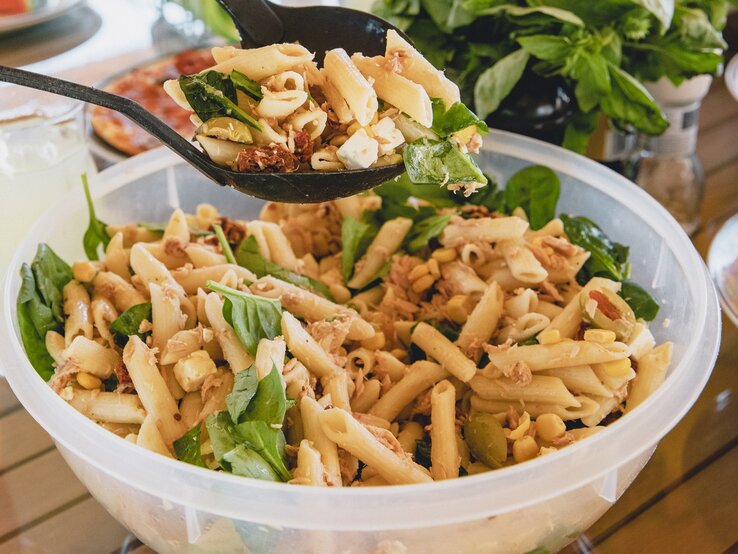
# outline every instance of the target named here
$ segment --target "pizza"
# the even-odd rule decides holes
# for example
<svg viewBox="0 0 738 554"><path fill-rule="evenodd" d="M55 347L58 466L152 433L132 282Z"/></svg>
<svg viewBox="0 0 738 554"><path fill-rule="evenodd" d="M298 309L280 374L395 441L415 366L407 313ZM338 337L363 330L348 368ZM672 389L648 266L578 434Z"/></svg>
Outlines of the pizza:
<svg viewBox="0 0 738 554"><path fill-rule="evenodd" d="M136 68L115 80L105 87L106 91L129 98L139 103L148 111L166 123L184 137L190 138L192 134L192 125L189 112L179 106L167 95L162 86L164 81L199 72L215 64L209 50L189 50ZM106 108L95 106L90 109L92 128L98 137L111 146L128 155L134 155L159 146L160 141L119 113Z"/></svg>

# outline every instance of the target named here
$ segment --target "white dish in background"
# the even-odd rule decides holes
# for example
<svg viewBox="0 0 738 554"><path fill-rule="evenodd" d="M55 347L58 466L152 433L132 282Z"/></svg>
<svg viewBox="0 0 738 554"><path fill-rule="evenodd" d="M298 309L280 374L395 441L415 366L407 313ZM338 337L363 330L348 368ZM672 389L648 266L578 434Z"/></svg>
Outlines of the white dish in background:
<svg viewBox="0 0 738 554"><path fill-rule="evenodd" d="M67 261L83 257L81 237L87 225L87 210L81 193L46 215L20 243L0 300L0 363L16 395L33 417L48 431L73 471L110 513L158 553L184 551L194 544L195 550L233 552L369 552L406 546L407 552L484 554L526 552L539 548L556 552L594 523L624 492L651 456L659 440L684 416L702 391L715 361L720 339L720 312L715 290L702 260L678 224L657 202L626 179L592 161L551 145L509 133L491 131L479 163L502 181L523 166L540 163L556 170L563 182L559 211L590 217L613 239L630 246L634 279L654 294L663 307L651 327L657 341L674 341L674 361L664 384L644 403L597 434L546 457L483 474L424 485L337 488L303 487L254 480L206 470L162 457L115 436L71 408L39 378L27 360L18 337L15 301L20 285L19 265L32 259L38 242L47 242ZM227 217L256 218L262 202L211 183L171 153L160 148L127 160L93 178L92 188L98 217L110 223L165 221L175 206L191 212L199 202L211 202Z"/></svg>
<svg viewBox="0 0 738 554"><path fill-rule="evenodd" d="M724 223L713 240L708 253L708 264L712 277L715 282L723 309L734 325L738 326L738 213Z"/></svg>
<svg viewBox="0 0 738 554"><path fill-rule="evenodd" d="M738 54L735 54L727 66L724 75L725 82L727 87L734 99L738 102Z"/></svg>
<svg viewBox="0 0 738 554"><path fill-rule="evenodd" d="M63 15L68 11L82 2L82 0L47 0L44 6L27 13L12 15L0 15L0 35L17 31L44 23Z"/></svg>

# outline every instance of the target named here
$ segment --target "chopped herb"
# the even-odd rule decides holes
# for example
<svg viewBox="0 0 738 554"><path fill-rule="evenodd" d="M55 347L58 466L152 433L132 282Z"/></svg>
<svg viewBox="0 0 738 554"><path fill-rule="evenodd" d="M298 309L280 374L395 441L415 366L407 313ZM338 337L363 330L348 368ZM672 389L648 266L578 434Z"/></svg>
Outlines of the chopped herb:
<svg viewBox="0 0 738 554"><path fill-rule="evenodd" d="M122 348L127 344L129 337L135 335L144 340L149 333L141 333L140 329L142 322L146 320L152 321L152 305L149 301L131 307L126 310L115 320L110 324L109 329L113 334L116 345Z"/></svg>
<svg viewBox="0 0 738 554"><path fill-rule="evenodd" d="M213 228L217 237L223 253L225 257L227 262L231 264L237 264L237 262L230 245L227 239L221 226L217 224L213 224Z"/></svg>

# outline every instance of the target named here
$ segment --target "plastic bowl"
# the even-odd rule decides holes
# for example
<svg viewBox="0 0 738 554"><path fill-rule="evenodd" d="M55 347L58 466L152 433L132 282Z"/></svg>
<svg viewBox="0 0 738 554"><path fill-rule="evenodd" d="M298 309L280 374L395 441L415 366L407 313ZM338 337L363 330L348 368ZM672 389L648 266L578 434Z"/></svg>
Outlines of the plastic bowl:
<svg viewBox="0 0 738 554"><path fill-rule="evenodd" d="M431 484L396 487L326 489L275 484L205 470L153 454L109 433L71 408L42 382L26 359L17 332L15 300L20 285L19 266L32 259L37 243L46 241L67 261L84 257L80 241L88 220L82 193L45 215L18 247L3 292L0 362L16 395L33 417L46 429L77 476L111 514L157 552L354 552L463 553L526 552L539 547L555 552L581 534L617 500L646 463L660 439L680 420L701 393L716 359L720 335L720 318L716 293L703 262L676 221L641 189L604 167L559 148L513 134L492 131L480 159L483 166L502 180L523 166L539 162L557 171L562 181L561 212L586 215L599 223L612 238L631 246L634 279L652 291L663 305L652 329L658 341L673 340L675 358L665 382L646 402L596 435L553 454L526 463L480 475ZM175 206L192 211L198 202L211 202L227 216L255 217L262 202L213 185L168 152L159 150L140 155L98 175L93 181L98 217L110 223L164 221Z"/></svg>

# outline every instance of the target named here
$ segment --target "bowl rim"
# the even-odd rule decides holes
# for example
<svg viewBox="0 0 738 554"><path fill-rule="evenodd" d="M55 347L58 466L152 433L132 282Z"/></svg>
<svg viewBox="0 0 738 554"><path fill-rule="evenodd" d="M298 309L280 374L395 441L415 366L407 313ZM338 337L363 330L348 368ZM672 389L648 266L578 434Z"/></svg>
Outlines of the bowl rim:
<svg viewBox="0 0 738 554"><path fill-rule="evenodd" d="M13 316L23 251L32 251L33 231L24 238L10 263L1 298L3 321L0 331L0 362L12 387L22 404L59 444L99 470L137 490L198 511L273 526L312 529L372 530L425 527L475 520L524 508L597 482L615 474L619 468L652 448L683 416L701 393L714 365L720 341L720 313L715 289L701 258L677 222L658 203L630 181L595 162L561 148L512 133L491 130L485 150L549 166L560 174L571 176L630 207L632 212L655 230L660 226L669 232L663 238L685 273L697 312L694 338L663 384L642 405L595 435L553 454L521 464L457 480L405 486L327 488L286 486L282 483L258 481L195 467L142 449L104 429L76 411L47 386L28 362L17 334L17 323ZM110 193L132 179L184 163L162 147L122 162L94 177L94 199ZM672 394L680 407L666 412L659 409L667 395L700 370L698 387L693 382ZM82 206L79 198L71 198L48 213L77 213ZM637 438L629 452L623 455L610 439L617 432L621 438ZM430 505L434 496L444 494L445 510ZM148 471L135 473L132 468L144 465ZM356 517L357 506L361 506L361 518ZM67 432L71 421L76 433ZM255 500L246 504L242 499L251 497ZM419 508L407 514L409 505Z"/></svg>

